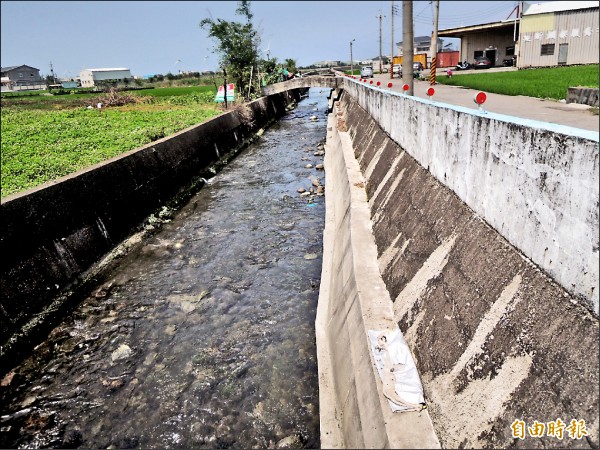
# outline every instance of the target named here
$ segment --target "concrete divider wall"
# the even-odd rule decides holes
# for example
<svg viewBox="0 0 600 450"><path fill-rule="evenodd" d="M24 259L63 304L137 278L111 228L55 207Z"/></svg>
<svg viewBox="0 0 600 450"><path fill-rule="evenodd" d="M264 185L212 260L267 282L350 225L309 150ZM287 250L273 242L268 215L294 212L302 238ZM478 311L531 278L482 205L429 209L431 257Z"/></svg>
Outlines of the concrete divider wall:
<svg viewBox="0 0 600 450"><path fill-rule="evenodd" d="M546 271L570 292L585 300L597 315L599 310L598 284L599 280L599 156L598 133L511 117L443 104L369 87L345 77L344 88L390 137L528 257Z"/></svg>
<svg viewBox="0 0 600 450"><path fill-rule="evenodd" d="M17 349L16 341L25 339L21 333L26 324L69 287L79 282L82 274L105 254L131 233L150 214L178 193L190 187L195 177L199 177L202 171L235 149L240 149L257 130L275 118L284 114L287 106L299 99L299 90L294 90L255 100L246 107L222 114L205 122L102 163L22 193L10 196L2 200L0 209L2 224L0 239L2 258L0 278L0 332L1 358Z"/></svg>
<svg viewBox="0 0 600 450"><path fill-rule="evenodd" d="M599 326L597 317L523 255L410 154L409 150L395 143L356 99L345 92L338 104L342 113L338 125L341 135L346 134L365 180L374 237L377 247L379 269L393 303L393 314L412 351L424 385L425 397L436 434L443 448L502 448L506 447L597 448L599 441ZM524 440L513 437L511 427L517 419L529 428L536 421L546 424L560 418L568 427L572 420L584 421L588 435L576 440L566 435L563 440L547 435L532 437L525 428ZM355 356L348 348L348 340L331 321L322 333L328 338L327 349L332 361ZM331 291L328 309L331 316L346 313L351 283L343 280L339 287ZM340 167L350 167L348 159L326 165L328 189L331 182L337 190ZM362 294L363 322L370 320L369 301L383 297L380 292L357 289ZM407 118L407 122L445 119L446 111L437 112L425 104L429 119L416 105L417 118ZM367 337L349 313L345 326L366 342ZM337 268L342 254L334 251L331 278L343 276L344 267ZM349 238L338 227L335 231L336 246L342 245L355 233L350 223ZM376 115L378 96L364 93L359 86L355 91L368 99ZM375 394L372 385L362 383L356 389L372 391L360 394L363 399ZM386 94L380 94L381 110L394 103ZM456 173L456 157L449 157L449 173ZM342 373L335 374L334 381L347 386ZM535 130L520 130L521 136L536 136ZM340 393L339 404L344 405L344 391L336 386ZM324 250L324 283L325 275L327 246ZM359 402L357 409L368 408L368 404ZM476 127L475 123L466 117L460 119ZM493 125L483 124L486 135ZM463 151L464 157L473 159L469 151ZM453 121L453 126L460 130L463 126ZM318 349L323 340L317 333ZM397 102L414 102L400 97ZM419 135L426 144L429 136ZM352 206L344 213L352 216ZM398 112L406 107L395 104ZM354 371L363 370L355 363Z"/></svg>
<svg viewBox="0 0 600 450"><path fill-rule="evenodd" d="M263 95L271 95L287 91L291 89L308 88L312 87L319 88L328 88L333 89L338 87L338 84L342 84L342 79L340 77L330 76L306 76L293 79L285 82L281 82L266 86L262 88Z"/></svg>

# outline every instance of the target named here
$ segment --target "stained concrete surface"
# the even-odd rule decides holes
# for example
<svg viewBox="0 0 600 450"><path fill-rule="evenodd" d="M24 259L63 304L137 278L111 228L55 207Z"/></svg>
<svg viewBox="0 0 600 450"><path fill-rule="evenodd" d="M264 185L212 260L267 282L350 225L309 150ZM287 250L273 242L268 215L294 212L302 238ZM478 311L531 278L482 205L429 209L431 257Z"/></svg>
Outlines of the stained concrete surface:
<svg viewBox="0 0 600 450"><path fill-rule="evenodd" d="M344 122L350 133L358 161L365 176L382 275L394 303L395 317L412 351L422 378L430 415L442 447L503 448L598 448L599 408L599 328L598 319L525 257L384 133L366 112L349 96L343 96ZM589 434L580 439L526 436L524 440L513 437L511 425L517 418L531 426L535 420L546 423L559 418L568 424L573 420L584 420Z"/></svg>

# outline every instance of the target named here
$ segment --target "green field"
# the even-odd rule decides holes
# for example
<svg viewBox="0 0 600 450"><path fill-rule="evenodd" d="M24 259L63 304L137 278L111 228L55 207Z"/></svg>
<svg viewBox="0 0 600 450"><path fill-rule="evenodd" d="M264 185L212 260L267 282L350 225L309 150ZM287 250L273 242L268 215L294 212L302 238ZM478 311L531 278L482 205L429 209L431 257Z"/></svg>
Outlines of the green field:
<svg viewBox="0 0 600 450"><path fill-rule="evenodd" d="M588 65L586 66L571 66L551 68L529 69L507 72L490 72L483 70L476 74L455 74L451 79L444 75L438 75L435 80L441 84L461 86L493 93L508 95L521 95L546 99L546 98L558 100L566 98L568 88L580 86L591 87L598 87L599 65Z"/></svg>
<svg viewBox="0 0 600 450"><path fill-rule="evenodd" d="M2 98L1 119L1 197L7 196L74 172L199 123L219 113L220 109L214 102L215 88L211 86L164 88L137 91L133 94L141 101L123 106L87 109L87 105L94 105L100 99L100 94L81 94L54 96L33 96Z"/></svg>

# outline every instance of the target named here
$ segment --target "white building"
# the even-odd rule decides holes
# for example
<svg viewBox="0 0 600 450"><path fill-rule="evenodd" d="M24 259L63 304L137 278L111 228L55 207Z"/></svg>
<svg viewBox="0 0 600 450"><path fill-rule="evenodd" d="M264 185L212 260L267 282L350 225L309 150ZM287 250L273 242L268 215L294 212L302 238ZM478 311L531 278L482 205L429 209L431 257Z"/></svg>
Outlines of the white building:
<svg viewBox="0 0 600 450"><path fill-rule="evenodd" d="M521 21L519 36L520 48L518 59L518 67L540 67L577 64L598 64L600 52L599 41L599 19L600 1L554 1L538 4L532 4L525 7Z"/></svg>
<svg viewBox="0 0 600 450"><path fill-rule="evenodd" d="M112 81L121 82L127 80L132 80L133 78L129 68L98 68L96 69L86 69L80 72L81 87L94 87L99 81Z"/></svg>

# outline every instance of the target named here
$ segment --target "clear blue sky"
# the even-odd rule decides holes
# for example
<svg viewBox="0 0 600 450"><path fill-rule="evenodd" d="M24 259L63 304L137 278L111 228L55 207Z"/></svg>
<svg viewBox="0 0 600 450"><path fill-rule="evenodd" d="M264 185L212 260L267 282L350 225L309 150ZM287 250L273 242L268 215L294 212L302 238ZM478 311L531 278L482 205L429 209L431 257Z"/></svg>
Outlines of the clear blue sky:
<svg viewBox="0 0 600 450"><path fill-rule="evenodd" d="M214 43L198 25L206 17L241 20L235 13L236 1L1 1L1 67L26 64L38 68L43 75L50 74L50 61L58 77L74 77L85 68L129 67L133 75L171 72L213 70L217 67L218 57L212 51ZM281 60L293 57L300 66L324 60L350 60L349 43L353 38L353 60L376 57L379 53L379 13L385 16L382 21L382 54L391 54L391 1L251 1L255 27L261 32L263 50L270 46L270 54ZM440 3L439 29L506 19L516 5L516 1L442 1ZM414 1L415 36L432 34L433 8L429 1ZM402 16L394 16L394 41L402 41ZM395 1L395 5L401 14L403 2Z"/></svg>

